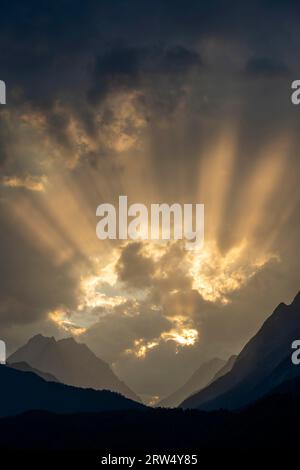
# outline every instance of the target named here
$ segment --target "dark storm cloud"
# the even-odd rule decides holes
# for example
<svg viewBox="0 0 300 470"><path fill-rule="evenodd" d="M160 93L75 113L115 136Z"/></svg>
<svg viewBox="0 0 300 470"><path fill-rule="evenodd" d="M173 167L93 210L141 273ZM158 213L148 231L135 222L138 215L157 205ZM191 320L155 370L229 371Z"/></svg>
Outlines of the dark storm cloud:
<svg viewBox="0 0 300 470"><path fill-rule="evenodd" d="M293 39L289 33L289 28L296 23L296 16L299 6L296 2L251 2L251 5L235 1L230 5L224 1L204 2L192 1L186 9L180 1L170 3L158 1L149 2L143 1L91 1L84 5L79 1L42 2L30 1L25 3L20 0L12 2L3 2L0 23L0 39L2 46L0 65L3 77L10 85L9 90L18 86L24 90L23 99L47 106L61 95L65 100L72 99L84 88L88 91L91 74L95 64L96 78L103 78L103 85L97 92L102 95L109 87L108 78L112 77L113 81L120 82L136 78L143 63L150 61L161 71L165 70L177 72L184 68L190 67L191 62L200 62L193 48L200 40L211 37L230 38L247 44L254 49L262 47L272 49L274 42L280 40L283 48L285 44L292 44ZM271 33L279 32L279 39L269 39ZM283 9L287 17L285 23L281 22ZM264 35L267 40L262 44Z"/></svg>
<svg viewBox="0 0 300 470"><path fill-rule="evenodd" d="M29 100L41 106L48 106L63 93L66 100L71 94L79 92L81 86L86 87L89 79L87 75L94 61L96 62L96 72L109 76L116 77L134 76L138 71L139 64L152 53L140 45L146 41L135 38L135 30L139 29L141 23L135 22L135 17L140 14L140 21L146 24L160 7L154 3L151 7L145 2L127 2L91 1L83 7L82 2L65 0L61 2L27 2L15 1L3 5L0 23L1 28L0 39L3 45L0 61L3 78L13 87L20 87L24 93L22 99ZM189 59L183 49L172 49L166 55L166 61L174 64L175 58L181 67ZM150 19L142 15L149 9ZM149 35L149 41L153 48L153 36ZM114 43L120 44L115 48ZM163 29L160 36L164 36ZM113 52L107 53L110 48Z"/></svg>
<svg viewBox="0 0 300 470"><path fill-rule="evenodd" d="M89 94L91 101L96 103L110 92L122 89L129 90L142 87L143 74L152 76L154 80L159 80L159 76L164 74L173 75L180 77L192 68L201 66L201 61L199 54L182 46L176 46L164 49L163 47L146 47L138 48L121 46L118 48L114 48L103 56L98 58L95 65L94 76L94 84Z"/></svg>
<svg viewBox="0 0 300 470"><path fill-rule="evenodd" d="M246 69L246 73L258 77L265 77L267 78L287 76L290 72L288 67L285 64L274 61L268 58L262 57L264 58L252 58L247 64Z"/></svg>
<svg viewBox="0 0 300 470"><path fill-rule="evenodd" d="M75 116L80 121L88 135L94 137L102 131L95 123L99 105L108 95L117 90L140 90L142 95L135 101L150 122L172 113L186 92L183 87L186 74L193 71L201 92L206 98L197 114L205 112L208 116L219 100L219 120L223 119L222 103L228 94L226 89L215 98L210 98L210 87L222 89L226 83L226 76L222 87L209 76L202 80L202 75L209 72L211 65L208 59L202 59L200 51L202 42L218 40L245 47L246 70L259 76L282 71L286 50L293 50L297 40L290 34L299 6L294 2L253 2L249 5L239 2L229 3L224 1L204 2L192 1L187 9L178 1L171 4L158 1L149 2L143 1L91 1L83 6L81 2L64 0L60 2L27 2L17 1L4 3L0 20L0 40L2 47L0 58L0 70L8 85L8 99L11 106L14 102L20 109L25 103L44 112L49 133L58 144L72 152L68 128L70 116ZM98 152L80 149L82 157L86 157L93 163L109 153L103 143ZM113 123L114 118L108 105L103 103L103 115L101 124ZM274 50L278 58L274 64L268 57ZM281 22L283 9L286 16L286 22ZM57 110L56 104L59 100L63 109ZM263 49L263 59L252 57L260 57Z"/></svg>
<svg viewBox="0 0 300 470"><path fill-rule="evenodd" d="M137 288L150 286L151 282L151 279L154 273L154 264L151 258L145 256L142 252L142 243L134 243L126 246L123 250L116 266L116 271L120 280L125 283L130 287L137 287Z"/></svg>

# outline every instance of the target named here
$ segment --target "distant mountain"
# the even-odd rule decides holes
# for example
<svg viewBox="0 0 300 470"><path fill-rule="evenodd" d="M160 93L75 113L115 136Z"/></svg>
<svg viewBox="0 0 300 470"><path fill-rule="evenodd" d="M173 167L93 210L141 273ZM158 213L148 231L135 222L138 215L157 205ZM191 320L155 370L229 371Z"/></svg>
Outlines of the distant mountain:
<svg viewBox="0 0 300 470"><path fill-rule="evenodd" d="M68 338L57 341L52 337L45 337L41 335L36 335L28 341L29 342L19 349L8 358L8 364L21 362L25 362L34 368L42 372L50 374L57 378L59 382L66 384L84 388L92 388L96 390L108 390L117 392L135 401L140 401L139 397L122 382L113 372L107 363L100 359L84 344L78 343L72 338Z"/></svg>
<svg viewBox="0 0 300 470"><path fill-rule="evenodd" d="M224 375L229 372L232 368L234 364L237 357L237 355L233 355L229 357L229 358L225 363L223 367L219 370L209 382L207 385L208 385Z"/></svg>
<svg viewBox="0 0 300 470"><path fill-rule="evenodd" d="M264 323L258 332L246 345L236 359L232 368L229 372L183 402L181 407L188 408L198 408L207 410L220 409L236 409L256 400L264 395L285 380L300 375L300 368L291 363L291 344L296 339L300 339L300 292L290 305L280 303L273 313Z"/></svg>
<svg viewBox="0 0 300 470"><path fill-rule="evenodd" d="M187 382L176 391L169 396L164 399L157 404L158 407L170 407L168 408L176 407L186 398L195 392L200 390L208 384L215 375L221 369L226 365L226 361L218 358L215 358L211 360L202 364L193 374Z"/></svg>
<svg viewBox="0 0 300 470"><path fill-rule="evenodd" d="M0 416L6 416L18 414L30 410L42 410L60 413L90 412L109 411L132 409L143 409L144 406L126 398L119 394L112 392L78 388L55 382L48 382L33 373L20 371L1 364L0 369L0 381L1 385L0 392Z"/></svg>
<svg viewBox="0 0 300 470"><path fill-rule="evenodd" d="M58 382L58 380L52 375L51 374L42 372L32 367L28 364L25 362L19 362L17 363L11 363L10 362L9 367L25 372L30 372L34 373L40 377L47 381L54 382Z"/></svg>

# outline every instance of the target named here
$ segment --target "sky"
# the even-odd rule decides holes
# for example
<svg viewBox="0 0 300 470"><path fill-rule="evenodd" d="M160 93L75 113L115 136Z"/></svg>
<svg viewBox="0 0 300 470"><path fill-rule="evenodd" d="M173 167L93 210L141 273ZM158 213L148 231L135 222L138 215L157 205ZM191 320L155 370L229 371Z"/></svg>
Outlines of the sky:
<svg viewBox="0 0 300 470"><path fill-rule="evenodd" d="M8 104L0 106L0 334L12 352L37 332L61 338L72 335L80 342L84 342L100 357L138 394L148 402L167 395L179 386L204 362L214 357L226 358L238 352L280 302L289 303L300 289L299 242L300 107L291 104L291 82L300 78L299 53L300 49L299 6L296 1L224 2L133 0L95 1L20 1L1 2L0 33L0 79L6 82ZM205 243L200 251L186 251L182 242L171 242L100 240L96 237L96 207L102 203L117 204L119 195L127 195L129 203L203 203L205 207Z"/></svg>

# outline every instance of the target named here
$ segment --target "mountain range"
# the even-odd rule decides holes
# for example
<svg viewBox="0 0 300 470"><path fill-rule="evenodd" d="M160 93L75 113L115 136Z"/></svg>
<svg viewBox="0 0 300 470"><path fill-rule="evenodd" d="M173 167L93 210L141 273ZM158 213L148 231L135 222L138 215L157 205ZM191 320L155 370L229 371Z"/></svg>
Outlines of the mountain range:
<svg viewBox="0 0 300 470"><path fill-rule="evenodd" d="M132 448L132 442L139 451L188 451L192 449L275 448L290 448L298 444L297 428L300 417L300 367L295 366L291 360L293 340L300 338L300 292L289 306L281 303L248 343L237 357L233 356L226 362L216 359L202 365L193 376L197 387L205 375L208 384L184 401L179 409L152 409L112 391L87 389L84 379L92 381L91 374L87 372L81 374L81 368L92 366L91 372L112 371L85 346L69 339L57 341L39 335L33 338L9 358L10 365L0 365L0 449L95 449L123 451ZM76 387L59 382L76 381L81 384ZM102 375L97 383L103 385L108 376Z"/></svg>
<svg viewBox="0 0 300 470"><path fill-rule="evenodd" d="M218 358L214 358L209 361L202 364L193 374L188 381L172 394L160 401L157 405L159 407L170 407L168 408L176 407L186 398L205 387L213 378L218 371L223 368L226 363L227 362L223 360Z"/></svg>
<svg viewBox="0 0 300 470"><path fill-rule="evenodd" d="M186 383L176 391L158 403L158 407L169 407L196 408L206 410L226 409L231 410L243 407L257 400L285 381L298 376L300 371L291 361L291 345L294 340L300 338L300 292L289 306L281 302L267 319L259 330L245 346L238 356L231 356L227 362L217 358L211 360L201 365ZM72 338L68 338L56 341L53 337L45 337L41 335L36 335L8 358L8 364L19 370L30 371L51 382L55 381L76 387L115 391L135 401L140 401L139 397L131 390L114 374L109 365L100 359L84 344L78 343Z"/></svg>
<svg viewBox="0 0 300 470"><path fill-rule="evenodd" d="M72 338L67 338L56 341L54 337L47 337L40 335L36 335L8 358L7 363L13 366L16 363L25 363L36 370L40 374L49 374L55 378L55 380L68 385L85 388L92 388L96 390L108 390L117 392L135 401L140 401L140 398L123 382L116 376L107 363L99 358L84 344L78 343Z"/></svg>
<svg viewBox="0 0 300 470"><path fill-rule="evenodd" d="M300 375L300 368L294 365L291 360L292 349L291 345L294 340L300 338L300 292L289 306L283 303L279 304L273 313L264 323L258 332L245 346L235 360L232 369L224 375L215 380L205 388L186 399L180 406L184 408L197 408L205 410L227 409L231 410L243 407L250 403L255 401L283 382Z"/></svg>

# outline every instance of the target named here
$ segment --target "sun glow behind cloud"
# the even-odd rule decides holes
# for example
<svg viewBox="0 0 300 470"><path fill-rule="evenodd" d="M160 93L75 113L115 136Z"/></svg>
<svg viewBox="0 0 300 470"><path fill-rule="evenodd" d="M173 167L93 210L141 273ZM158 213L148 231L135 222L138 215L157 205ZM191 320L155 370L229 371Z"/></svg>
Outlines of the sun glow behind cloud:
<svg viewBox="0 0 300 470"><path fill-rule="evenodd" d="M205 203L205 245L200 252L182 252L174 257L172 268L166 268L166 260L175 243L143 242L142 254L153 266L151 277L152 286L145 285L136 290L121 283L116 268L120 254L126 245L115 242L100 242L95 235L96 218L95 211L100 202L116 202L116 195L127 194L131 201L140 202L150 203L164 200L164 187L160 187L154 176L151 155L140 133L146 129L146 123L134 110L132 97L128 97L128 102L122 95L122 111L113 128L105 130L111 146L119 153L112 166L104 159L99 167L83 164L77 155L71 166L69 155L64 169L56 172L55 163L50 165L46 182L40 182L29 176L23 181L13 177L2 183L17 193L7 201L9 208L22 228L24 236L49 258L49 262L60 266L69 264L73 275L78 281L78 306L66 314L64 308L49 312L49 319L71 334L81 335L98 319L97 315L109 315L117 309L130 317L128 299L135 310L130 313L136 315L140 301L148 298L150 290L164 289L163 293L159 291L151 307L159 311L165 298L181 292L183 286L175 280L180 268L191 281L191 286L206 301L225 305L231 301L231 294L243 288L260 269L272 259L280 260L273 245L285 219L285 214L290 212L290 192L297 188L297 181L290 183L289 188L282 187L279 196L278 189L288 170L289 141L286 137L261 150L261 155L256 163L243 173L242 180L237 186L235 181L238 149L237 142L237 131L227 127L220 134L199 156L197 188L184 188L180 176L184 168L170 168L180 183L176 197L186 202ZM130 348L123 350L140 358L164 342L172 341L180 347L190 347L201 340L201 333L195 326L187 305L180 306L185 321L177 322L174 312L164 311L164 315L171 323L171 327L150 340L142 337L135 338ZM73 140L95 151L98 143L83 135L75 118L70 123L69 133ZM134 128L138 134L127 139L119 136L124 133L128 119L134 123ZM26 126L31 125L43 133L44 121L26 116ZM137 140L140 158L132 161ZM26 187L31 190L24 194L16 191ZM80 174L76 170L78 164L82 164ZM268 209L271 202L273 206L272 214ZM42 136L40 144L45 142L46 136ZM274 208L278 200L278 212Z"/></svg>
<svg viewBox="0 0 300 470"><path fill-rule="evenodd" d="M193 253L189 254L190 266L190 273L193 280L193 286L201 295L205 300L213 302L220 302L226 304L230 302L229 294L241 288L256 274L259 269L272 259L278 259L278 256L270 253L268 254L257 256L249 248L247 241L244 239L237 245L231 248L224 254L220 252L215 242L207 242L204 250L196 255Z"/></svg>
<svg viewBox="0 0 300 470"><path fill-rule="evenodd" d="M69 316L65 311L61 310L56 310L55 311L51 311L48 315L49 319L59 326L61 329L67 333L71 334L75 336L78 336L82 334L86 331L86 328L80 327L72 322L69 317Z"/></svg>
<svg viewBox="0 0 300 470"><path fill-rule="evenodd" d="M180 347L189 347L194 345L199 339L199 333L195 328L191 328L191 320L181 316L174 316L169 318L170 322L173 323L173 327L170 329L162 332L159 337L155 338L150 341L146 341L142 338L135 340L131 348L126 349L124 353L128 355L133 355L138 358L142 359L146 357L147 353L151 350L157 347L162 343L171 341L176 344L176 353L178 352Z"/></svg>
<svg viewBox="0 0 300 470"><path fill-rule="evenodd" d="M31 191L44 191L47 182L47 178L45 175L41 176L30 176L30 175L22 178L20 177L15 176L9 177L4 177L2 180L2 184L7 187L14 188L24 188Z"/></svg>

